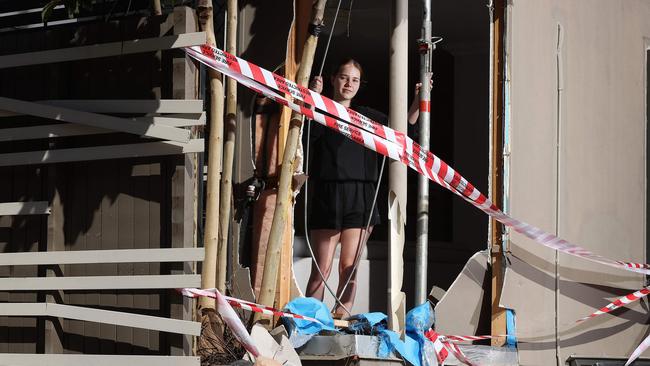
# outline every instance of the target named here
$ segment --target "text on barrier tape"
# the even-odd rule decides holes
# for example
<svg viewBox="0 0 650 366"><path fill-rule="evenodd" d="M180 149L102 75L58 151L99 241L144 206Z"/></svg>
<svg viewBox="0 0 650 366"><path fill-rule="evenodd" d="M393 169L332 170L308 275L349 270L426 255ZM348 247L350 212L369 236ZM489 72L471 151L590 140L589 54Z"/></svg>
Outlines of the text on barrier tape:
<svg viewBox="0 0 650 366"><path fill-rule="evenodd" d="M345 107L334 101L247 61L210 46L205 45L184 48L189 55L210 67L236 80L242 84L299 113L338 132L378 153L403 163L429 179L450 190L506 226L546 247L574 256L612 267L650 275L650 264L631 262L615 260L598 255L584 248L569 242L539 228L505 214L483 194L450 166L404 134L382 125L351 109ZM634 352L628 364L650 345L650 335ZM284 96L303 101L307 106L298 104Z"/></svg>
<svg viewBox="0 0 650 366"><path fill-rule="evenodd" d="M383 155L402 162L419 173L455 193L503 224L545 246L567 254L610 266L644 274L650 274L650 266L646 264L614 260L598 255L534 226L505 214L483 194L450 166L404 134L382 125L355 111L265 69L213 47L206 45L190 47L185 49L188 54L208 66L227 75L257 92L261 93L303 115L335 130L356 142L365 146ZM313 109L293 102L286 98L286 94L315 108Z"/></svg>

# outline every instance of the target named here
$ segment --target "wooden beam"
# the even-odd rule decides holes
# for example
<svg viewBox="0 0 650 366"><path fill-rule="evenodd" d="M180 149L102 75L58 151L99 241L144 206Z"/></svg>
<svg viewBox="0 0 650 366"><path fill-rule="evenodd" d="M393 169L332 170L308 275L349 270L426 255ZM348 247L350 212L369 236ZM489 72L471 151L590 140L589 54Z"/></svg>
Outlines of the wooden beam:
<svg viewBox="0 0 650 366"><path fill-rule="evenodd" d="M312 1L294 1L294 17L288 39L285 61L285 77L290 80L296 81L296 74L299 68L304 46L309 32L307 32L310 20ZM275 307L281 309L291 300L290 295L291 286L293 279L293 213L291 213L285 226L282 242ZM278 133L278 171L281 171L281 164L288 135L290 122L292 114L292 110L285 106L282 110L279 123L280 125Z"/></svg>
<svg viewBox="0 0 650 366"><path fill-rule="evenodd" d="M59 251L65 251L66 240L65 235L65 204L61 192L68 182L68 177L66 173L66 168L58 165L54 165L46 168L46 181L48 196L47 198L50 203L51 213L47 218L47 235L45 248L39 248L40 250L45 249L46 252ZM37 321L38 332L42 333L43 341L43 347L44 353L64 353L64 334L58 331L59 326L64 323L60 319L39 317ZM47 277L66 276L66 266L55 264L39 268L39 271ZM66 298L64 292L59 290L45 293L45 303L55 303L60 299ZM28 253L15 253L18 254L30 254Z"/></svg>
<svg viewBox="0 0 650 366"><path fill-rule="evenodd" d="M504 52L505 16L505 7L504 0L494 0L493 7L492 61L492 99L491 103L492 113L491 149L490 198L497 207L502 207L503 173L503 128L504 122L503 117L505 108L503 99L504 93L504 64L502 59ZM490 221L491 229L491 251L490 255L491 261L491 335L498 335L507 334L506 315L506 309L499 307L499 303L503 284L504 269L503 260L503 225L491 217ZM506 340L503 336L491 340L492 346L502 346Z"/></svg>
<svg viewBox="0 0 650 366"><path fill-rule="evenodd" d="M80 124L144 136L152 137L180 142L187 142L189 139L189 133L187 130L165 126L154 125L101 114L87 112L61 107L53 106L4 97L0 97L0 109L7 110L18 113L61 121Z"/></svg>
<svg viewBox="0 0 650 366"><path fill-rule="evenodd" d="M206 114L207 113L203 112L199 114L172 114L164 116L144 117L139 117L134 119L142 122L151 123L175 127L183 127L204 126L206 123Z"/></svg>
<svg viewBox="0 0 650 366"><path fill-rule="evenodd" d="M0 142L40 139L62 137L91 135L115 133L115 131L106 129L74 124L63 123L61 124L53 124L24 127L0 129ZM145 117L130 119L139 122L174 127L179 127L205 125L205 115L201 114L198 119L162 117Z"/></svg>
<svg viewBox="0 0 650 366"><path fill-rule="evenodd" d="M229 229L232 221L231 213L232 197L232 175L234 158L235 136L237 115L237 82L231 78L226 78L226 102L225 106L223 156L219 206L218 253L218 263L217 284L225 284L229 282L227 267L230 258L230 279L233 272L239 268L239 262L234 250L228 251L228 242L232 242L231 249L239 248L231 238ZM227 17L226 28L226 51L233 55L237 55L237 40L238 0L226 0L226 13Z"/></svg>
<svg viewBox="0 0 650 366"><path fill-rule="evenodd" d="M51 211L47 201L34 201L32 202L8 202L0 203L0 216L28 215L39 215L50 214Z"/></svg>
<svg viewBox="0 0 650 366"><path fill-rule="evenodd" d="M198 209L196 199L198 195L196 190L198 173L198 154L191 153L184 155L183 162L176 165L171 182L171 195L172 199L171 210L171 229L172 247L195 248L197 241L197 217ZM200 73L193 61L184 55L172 59L172 97L177 100L194 99L198 97L198 78ZM183 34L197 31L197 17L194 9L186 6L181 7L175 7L173 15L175 22L173 29L174 34ZM170 315L176 318L191 320L195 319L196 300L186 297L182 297L181 301L171 301L169 308ZM196 339L186 334L182 341L182 346L174 341L170 346L170 355L190 355L195 354ZM170 267L171 274L196 273L198 268L194 262L184 262L181 268ZM192 127L192 137L198 137L197 129Z"/></svg>
<svg viewBox="0 0 650 366"><path fill-rule="evenodd" d="M46 150L27 152L0 154L0 166L15 166L24 165L47 164L78 161L85 161L152 156L173 155L203 151L204 143L203 139L193 139L186 144L167 141L134 144L116 145L50 150Z"/></svg>
<svg viewBox="0 0 650 366"><path fill-rule="evenodd" d="M136 276L92 276L70 277L22 277L0 278L0 291L24 291L47 290L91 290L114 289L171 289L189 287L196 287L200 286L200 275L138 275Z"/></svg>
<svg viewBox="0 0 650 366"><path fill-rule="evenodd" d="M275 209L266 252L262 282L259 299L259 303L269 306L273 306L275 298L277 279L279 275L279 264L281 260L282 242L285 235L285 227L289 219L293 189L291 185L295 169L296 153L300 137L302 122L302 116L295 112L292 116L282 161L282 168L280 174ZM310 34L305 42L300 65L296 79L298 85L307 86L312 67L313 60L318 40L317 36ZM315 26L323 25L323 16L326 0L317 0L313 4L310 23ZM259 315L255 314L255 319L259 319Z"/></svg>
<svg viewBox="0 0 650 366"><path fill-rule="evenodd" d="M180 34L157 38L138 39L120 42L115 42L75 47L0 56L0 69L13 67L44 64L77 60L81 60L139 53L201 45L206 43L206 34L203 32Z"/></svg>
<svg viewBox="0 0 650 366"><path fill-rule="evenodd" d="M158 113L160 114L169 113L190 114L203 113L203 101L194 99L190 100L149 99L139 100L132 99L126 100L109 99L91 100L70 100L46 100L36 101L36 103L73 109L82 111L100 113L127 113L131 114L144 113ZM16 116L22 114L0 110L0 117Z"/></svg>
<svg viewBox="0 0 650 366"><path fill-rule="evenodd" d="M0 316L46 316L108 324L182 334L196 335L200 335L201 325L199 322L188 321L143 315L117 311L112 311L76 306L52 303L0 303Z"/></svg>
<svg viewBox="0 0 650 366"><path fill-rule="evenodd" d="M112 366L116 365L125 366L200 366L200 358L189 356L166 356L122 355L96 355L74 354L30 354L18 353L14 354L6 353L1 353L3 364L14 366L85 366L89 365L98 366Z"/></svg>
<svg viewBox="0 0 650 366"><path fill-rule="evenodd" d="M218 243L219 227L218 223L219 213L221 169L223 147L224 103L223 76L213 70L208 70L208 77L210 88L210 113L208 144L208 178L206 184L206 193L204 244L206 255L202 269L202 288L219 288L221 292L225 290L225 283L217 283L218 261ZM200 26L208 35L207 45L216 46L213 20L214 15L212 1L199 0L197 7ZM198 300L200 309L216 309L216 301L208 297L202 297Z"/></svg>
<svg viewBox="0 0 650 366"><path fill-rule="evenodd" d="M79 264L114 263L149 263L203 261L204 256L204 252L203 248L156 248L152 249L130 249L108 250L61 251L35 252L5 253L0 253L0 265L26 265Z"/></svg>

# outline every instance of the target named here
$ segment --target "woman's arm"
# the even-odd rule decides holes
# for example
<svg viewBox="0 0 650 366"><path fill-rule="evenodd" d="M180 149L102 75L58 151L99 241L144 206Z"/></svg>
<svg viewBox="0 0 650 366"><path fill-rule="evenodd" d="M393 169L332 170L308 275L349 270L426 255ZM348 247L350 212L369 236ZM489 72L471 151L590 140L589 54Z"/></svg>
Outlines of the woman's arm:
<svg viewBox="0 0 650 366"><path fill-rule="evenodd" d="M322 93L323 87L323 81L322 76L314 76L309 84L309 89L317 93ZM319 139L323 134L325 129L318 123L314 123L310 130L310 136L312 143ZM308 121L306 123L311 123L314 121Z"/></svg>
<svg viewBox="0 0 650 366"><path fill-rule="evenodd" d="M409 124L413 125L413 124L417 123L419 115L419 94L422 83L416 83L415 87L415 91L413 99L408 111L408 120Z"/></svg>

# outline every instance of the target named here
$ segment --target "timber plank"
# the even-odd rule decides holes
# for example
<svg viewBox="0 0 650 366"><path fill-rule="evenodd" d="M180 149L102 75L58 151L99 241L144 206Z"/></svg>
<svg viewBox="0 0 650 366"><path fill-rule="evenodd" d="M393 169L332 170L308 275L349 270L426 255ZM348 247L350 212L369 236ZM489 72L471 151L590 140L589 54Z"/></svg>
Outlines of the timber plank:
<svg viewBox="0 0 650 366"><path fill-rule="evenodd" d="M103 163L101 179L101 183L99 187L103 194L101 203L102 217L102 237L101 246L102 250L107 249L118 249L118 205L120 193L118 189L119 173L119 162L116 160L108 160ZM105 354L111 354L115 352L115 348L116 326L108 324L100 324L100 353ZM100 303L102 307L113 308L117 306L117 293L111 290L100 292ZM111 263L109 264L98 264L99 270L102 275L113 276L118 275L118 265Z"/></svg>
<svg viewBox="0 0 650 366"><path fill-rule="evenodd" d="M49 366L85 366L89 365L98 366L113 366L117 365L122 366L200 366L200 361L199 357L167 356L144 356L122 355L85 355L51 354L47 355L43 354L11 354L7 353L2 355L3 361L10 365L33 366L41 366L45 364Z"/></svg>
<svg viewBox="0 0 650 366"><path fill-rule="evenodd" d="M117 240L119 249L134 249L134 234L135 230L134 221L134 192L131 171L134 164L130 161L123 160L119 162L119 185L118 190L119 194L116 202L118 207L118 235ZM133 329L129 327L124 327L118 326L116 329L116 350L118 354L130 354L132 350L131 344L133 343ZM120 309L132 309L134 304L133 294L129 292L124 291L117 293L117 304ZM134 265L131 263L121 263L117 265L118 275L122 276L134 274Z"/></svg>
<svg viewBox="0 0 650 366"><path fill-rule="evenodd" d="M151 179L150 166L149 162L143 162L132 165L131 176L133 180L133 194L134 226L138 229L134 231L134 247L138 249L149 249L150 243L149 237L150 233L150 221L149 212L150 206L149 181ZM133 347L148 349L150 348L149 339L149 335L152 331L141 329L133 329ZM141 311L150 311L150 294L143 291L139 291L134 293L133 303L135 308ZM159 274L150 271L148 263L134 263L134 275L140 275ZM155 246L160 247L159 242Z"/></svg>
<svg viewBox="0 0 650 366"><path fill-rule="evenodd" d="M0 56L0 68L7 68L21 66L27 66L58 62L75 61L145 52L149 52L164 49L180 48L185 47L204 44L206 40L206 36L204 32L196 32L155 38L138 39L120 42L115 42L100 44L93 44L85 46L73 47L42 51L32 52L27 52Z"/></svg>
<svg viewBox="0 0 650 366"><path fill-rule="evenodd" d="M101 250L102 224L102 216L101 203L103 199L103 194L99 188L101 180L103 176L103 167L98 163L92 163L87 165L86 175L87 183L87 204L88 224L86 248L90 250ZM100 353L99 345L100 333L100 329L99 324L93 323L88 323L84 325L84 348L83 352L89 354L96 354ZM95 291L86 293L84 305L97 307L101 305L99 293ZM97 276L103 274L95 264L85 266L85 276Z"/></svg>
<svg viewBox="0 0 650 366"><path fill-rule="evenodd" d="M163 212L164 207L168 203L169 199L166 190L162 188L167 184L169 178L165 175L163 175L161 159L157 159L150 165L149 172L149 178L147 182L149 214L149 231L148 235L150 248L162 247L166 248L170 247L167 234L169 218ZM150 292L149 299L149 309L153 312L161 314L169 315L169 311L161 306L163 297L166 295L166 291ZM156 331L149 331L149 347L152 352L162 354L168 354L168 352L161 343L161 335ZM149 266L150 273L160 275L164 274L159 263L151 263Z"/></svg>
<svg viewBox="0 0 650 366"><path fill-rule="evenodd" d="M87 176L86 172L88 165L85 163L70 164L71 178L67 186L67 195L66 203L70 208L65 216L66 240L66 250L85 250L87 237L85 233L89 224L92 220L92 211L88 212L87 205L88 194L87 191ZM64 345L66 352L79 353L83 353L84 349L84 322L77 320L66 320L64 329L66 333ZM66 304L81 305L86 305L86 294L78 292L70 292L66 291ZM70 265L66 270L66 274L72 276L81 276L85 275L86 265Z"/></svg>

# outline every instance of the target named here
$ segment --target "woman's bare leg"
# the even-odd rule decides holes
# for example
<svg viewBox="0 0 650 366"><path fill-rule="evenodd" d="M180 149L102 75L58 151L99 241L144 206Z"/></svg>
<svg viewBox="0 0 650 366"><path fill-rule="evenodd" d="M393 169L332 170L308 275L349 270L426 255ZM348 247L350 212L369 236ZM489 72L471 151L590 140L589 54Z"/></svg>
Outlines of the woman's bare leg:
<svg viewBox="0 0 650 366"><path fill-rule="evenodd" d="M353 305L356 292L356 275L357 271L355 270L347 285L343 294L341 293L354 267L356 255L360 245L364 246L374 227L370 226L368 232L365 232L365 228L354 228L344 229L341 233L341 250L339 262L339 283L337 293L341 301L346 308L351 310ZM345 313L345 310L338 305L335 310L336 313ZM364 242L360 242L363 238Z"/></svg>
<svg viewBox="0 0 650 366"><path fill-rule="evenodd" d="M311 242L314 252L316 260L326 280L328 279L330 274L335 250L340 238L341 234L340 230L321 229L311 231ZM306 294L309 297L313 297L322 301L323 299L325 286L316 266L312 262L310 277L307 285Z"/></svg>

